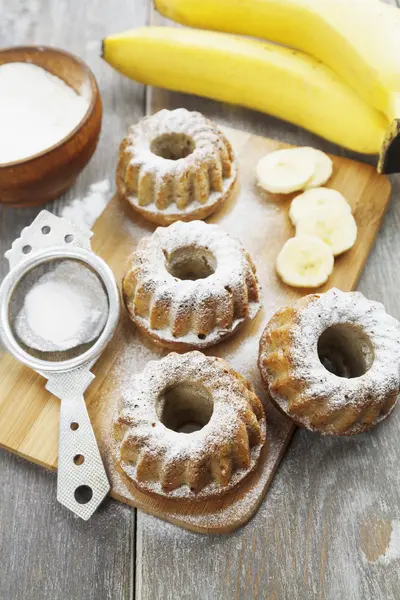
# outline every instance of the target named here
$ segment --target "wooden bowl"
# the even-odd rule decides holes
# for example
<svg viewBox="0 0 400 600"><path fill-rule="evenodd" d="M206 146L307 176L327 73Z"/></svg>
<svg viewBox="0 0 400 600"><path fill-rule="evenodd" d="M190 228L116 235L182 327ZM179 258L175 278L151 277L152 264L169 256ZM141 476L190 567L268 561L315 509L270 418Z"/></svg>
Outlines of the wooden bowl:
<svg viewBox="0 0 400 600"><path fill-rule="evenodd" d="M28 62L43 68L63 80L79 94L83 88L90 97L90 104L86 113L78 125L65 137L56 144L41 152L22 160L0 164L0 203L16 206L31 206L43 204L58 197L71 187L76 178L86 165L93 154L97 144L101 128L102 110L101 96L94 76L91 71L81 60L64 51L47 47L33 46L31 47L17 47L0 50L0 65L12 62Z"/></svg>

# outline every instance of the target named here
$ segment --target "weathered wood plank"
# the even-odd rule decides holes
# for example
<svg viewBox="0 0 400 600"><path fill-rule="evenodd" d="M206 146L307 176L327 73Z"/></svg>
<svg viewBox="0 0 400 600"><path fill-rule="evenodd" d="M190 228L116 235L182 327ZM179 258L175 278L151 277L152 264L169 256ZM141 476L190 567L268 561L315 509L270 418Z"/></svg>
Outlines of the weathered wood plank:
<svg viewBox="0 0 400 600"><path fill-rule="evenodd" d="M56 502L56 475L4 452L0 452L0 480L1 490L0 523L0 554L1 560L0 599L5 600L24 600L28 598L35 600L121 600L131 598L133 588L132 577L134 554L134 511L114 501L108 501L89 522L84 522L70 514Z"/></svg>
<svg viewBox="0 0 400 600"><path fill-rule="evenodd" d="M34 600L119 600L131 598L134 593L135 510L108 500L98 513L87 523L77 519L56 502L56 476L0 450L0 600L24 600L28 597ZM57 0L22 0L18 2L2 0L1 5L0 42L2 46L39 43L64 48L81 57L91 66L98 80L103 99L104 118L101 139L94 158L68 194L45 208L57 213L74 197L84 195L91 183L108 178L114 190L114 176L117 148L129 122L142 116L144 104L144 88L120 76L100 59L100 40L109 33L144 24L147 16L147 0L123 0L107 3L96 0ZM11 242L36 215L39 209L13 209L0 207L0 280L8 268L3 255Z"/></svg>
<svg viewBox="0 0 400 600"><path fill-rule="evenodd" d="M392 417L371 433L348 440L324 438L303 430L297 431L264 502L255 518L244 528L225 538L205 537L181 531L166 523L161 523L138 511L137 534L137 596L142 600L187 600L199 597L205 600L316 598L323 600L353 599L396 600L400 595L400 533L399 472L400 448L397 442L400 429L400 409ZM201 111L208 116L226 124L297 144L311 145L333 153L355 156L307 132L269 117L247 110L189 96L156 90L150 97L152 111L162 107L175 108L181 106ZM383 302L395 317L400 318L400 300L398 296L400 273L395 259L400 253L399 227L400 223L400 176L392 177L393 201L372 254L360 280L359 289L369 297Z"/></svg>
<svg viewBox="0 0 400 600"><path fill-rule="evenodd" d="M257 516L246 528L226 538L208 538L188 533L140 513L137 546L138 558L136 587L140 598L155 600L200 598L207 600L261 598L321 598L331 600L339 598L386 600L398 598L400 588L398 550L400 511L398 495L400 451L397 442L400 424L398 409L393 416L373 433L348 441L323 439L303 431L298 431L265 502ZM126 509L117 513L112 502L87 525L71 517L55 503L55 477L0 451L0 599L19 600L28 596L34 600L131 598L134 567L130 547L134 534L133 511ZM69 194L49 208L56 210L67 200L86 190L88 184L110 175L114 168L116 147L127 123L141 115L142 88L115 74L98 60L94 42L110 31L117 31L143 23L145 18L144 0L118 0L109 4L93 0L23 1L3 0L1 4L0 41L2 46L24 43L52 43L78 53L92 65L101 85L106 112L101 143L92 162ZM400 317L399 285L400 275L396 262L400 249L398 234L400 222L400 179L397 175L393 180L393 203L359 286L369 297L382 300L395 317ZM294 143L310 144L340 155L340 149L294 127L254 113L174 94L165 101L165 106L183 106L201 111L227 124ZM0 209L0 255L37 211ZM0 278L7 267L1 258Z"/></svg>

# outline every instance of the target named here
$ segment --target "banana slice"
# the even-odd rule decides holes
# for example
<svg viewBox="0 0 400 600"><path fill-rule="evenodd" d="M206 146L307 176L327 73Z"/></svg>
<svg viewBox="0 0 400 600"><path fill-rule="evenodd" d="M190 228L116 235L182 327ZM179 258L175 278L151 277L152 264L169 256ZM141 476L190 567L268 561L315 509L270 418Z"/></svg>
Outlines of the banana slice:
<svg viewBox="0 0 400 600"><path fill-rule="evenodd" d="M283 149L272 152L260 159L257 165L256 170L257 179L260 186L267 191L271 193L287 194L302 189L313 176L315 172L315 161L309 152L300 152L296 149Z"/></svg>
<svg viewBox="0 0 400 600"><path fill-rule="evenodd" d="M287 240L280 252L278 256L276 265L277 271L282 280L289 285L296 287L317 288L326 282L333 270L334 264L334 258L330 247L324 242L317 237L306 235L301 235Z"/></svg>
<svg viewBox="0 0 400 600"><path fill-rule="evenodd" d="M304 185L304 189L307 189L321 186L325 184L332 175L333 167L332 161L328 155L317 149L310 147L294 148L293 151L304 156L309 156L314 162L314 173L310 180Z"/></svg>
<svg viewBox="0 0 400 600"><path fill-rule="evenodd" d="M348 250L354 245L357 235L357 226L353 216L345 213L341 209L329 210L322 206L304 214L296 223L296 236L300 236L307 235L316 236L329 245L334 256L336 256Z"/></svg>
<svg viewBox="0 0 400 600"><path fill-rule="evenodd" d="M346 213L346 214L351 213L351 207L339 191L322 187L317 187L307 190L294 198L290 207L289 216L294 226L306 213L319 207L323 207L328 211L339 209Z"/></svg>

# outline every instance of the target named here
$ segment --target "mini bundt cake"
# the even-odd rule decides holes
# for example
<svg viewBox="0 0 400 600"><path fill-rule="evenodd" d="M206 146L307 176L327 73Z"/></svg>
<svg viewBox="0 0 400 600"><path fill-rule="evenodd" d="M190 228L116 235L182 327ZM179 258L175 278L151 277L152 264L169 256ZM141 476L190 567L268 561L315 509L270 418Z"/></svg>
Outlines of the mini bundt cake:
<svg viewBox="0 0 400 600"><path fill-rule="evenodd" d="M114 423L113 435L117 442L117 466L136 488L143 492L170 498L205 499L225 494L240 484L256 466L266 438L266 421L263 407L249 383L221 358L208 357L197 351L184 354L171 353L161 360L149 362L143 372L133 377L129 389L124 393L118 415Z"/></svg>
<svg viewBox="0 0 400 600"><path fill-rule="evenodd" d="M236 161L229 141L213 122L205 118L202 114L181 108L171 111L164 109L132 126L121 144L117 173L117 188L120 195L128 200L134 209L147 219L161 225L167 225L178 220L188 221L196 219L206 219L229 195L236 179Z"/></svg>
<svg viewBox="0 0 400 600"><path fill-rule="evenodd" d="M209 347L234 332L236 328L246 320L255 317L260 307L260 293L255 267L249 255L242 247L239 241L226 233L219 226L198 221L188 223L177 222L165 228L159 228L149 237L143 238L131 258L131 266L123 281L123 293L125 304L132 319L141 330L163 346L183 350Z"/></svg>
<svg viewBox="0 0 400 600"><path fill-rule="evenodd" d="M400 323L386 313L382 304L370 301L358 292L345 293L334 288L323 294L308 295L293 305L277 312L266 326L260 341L259 364L262 377L278 407L298 424L325 434L338 435L352 435L371 429L391 412L396 402L400 389Z"/></svg>

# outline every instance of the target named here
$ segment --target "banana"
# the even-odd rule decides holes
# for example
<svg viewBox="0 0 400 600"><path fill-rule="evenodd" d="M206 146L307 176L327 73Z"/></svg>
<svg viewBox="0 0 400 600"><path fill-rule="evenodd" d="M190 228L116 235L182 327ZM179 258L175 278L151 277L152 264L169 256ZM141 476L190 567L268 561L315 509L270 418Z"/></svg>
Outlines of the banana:
<svg viewBox="0 0 400 600"><path fill-rule="evenodd" d="M103 40L103 58L120 72L140 82L177 91L191 93L234 104L238 104L270 114L305 128L336 143L358 152L372 154L379 152L384 139L387 122L383 116L368 105L330 69L312 58L297 51L275 45L225 34L180 28L158 27L146 27L111 36Z"/></svg>
<svg viewBox="0 0 400 600"><path fill-rule="evenodd" d="M287 194L298 190L311 188L319 186L326 182L330 177L332 173L332 161L326 154L319 150L309 147L283 149L268 154L259 160L256 169L258 183L266 190L272 193L276 193Z"/></svg>
<svg viewBox="0 0 400 600"><path fill-rule="evenodd" d="M286 194L302 189L311 179L314 175L315 171L315 164L313 160L308 154L296 153L296 149L282 149L270 153L266 155L258 161L256 169L257 179L260 186L267 191L271 193Z"/></svg>
<svg viewBox="0 0 400 600"><path fill-rule="evenodd" d="M326 207L322 206L304 214L296 223L296 236L301 236L308 235L318 237L330 247L334 256L337 256L348 250L354 245L357 235L357 226L353 216L349 213L345 213L340 209L333 210Z"/></svg>
<svg viewBox="0 0 400 600"><path fill-rule="evenodd" d="M322 187L307 189L305 192L297 196L292 200L289 212L289 216L294 226L298 223L298 221L307 215L310 211L314 211L317 207L323 207L327 214L331 211L335 211L340 210L347 214L351 213L351 207L340 192L336 190Z"/></svg>
<svg viewBox="0 0 400 600"><path fill-rule="evenodd" d="M333 270L334 264L334 258L331 250L329 246L317 237L306 235L291 238L284 244L278 256L276 265L277 271L282 280L289 285L296 287L313 288L317 288L326 282Z"/></svg>
<svg viewBox="0 0 400 600"><path fill-rule="evenodd" d="M315 167L314 174L304 187L305 189L318 187L324 185L332 175L333 167L332 161L328 155L317 149L310 147L303 147L294 149L292 151L302 155L307 155L314 161Z"/></svg>
<svg viewBox="0 0 400 600"><path fill-rule="evenodd" d="M389 126L384 144L381 149L378 170L387 173L399 171L400 160L399 155L400 142L396 142L400 136L400 9L375 0L220 0L155 0L156 7L164 16L183 24L200 28L211 29L267 39L302 51L327 65L338 74L368 103L385 115Z"/></svg>

